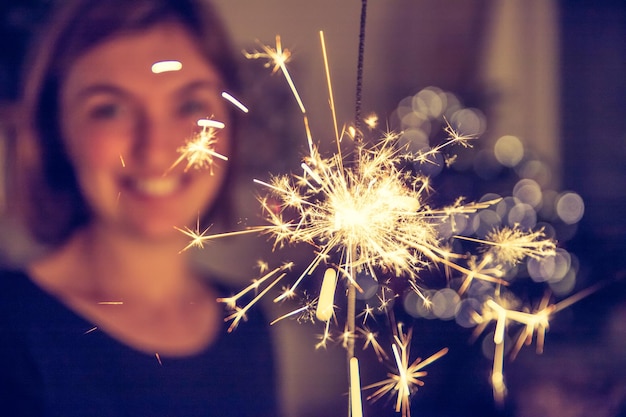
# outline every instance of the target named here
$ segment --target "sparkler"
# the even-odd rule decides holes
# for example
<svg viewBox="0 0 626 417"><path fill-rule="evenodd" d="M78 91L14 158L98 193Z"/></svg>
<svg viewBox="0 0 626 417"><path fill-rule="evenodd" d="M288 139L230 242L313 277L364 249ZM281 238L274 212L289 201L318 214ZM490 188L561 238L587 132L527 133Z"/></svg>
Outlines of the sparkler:
<svg viewBox="0 0 626 417"><path fill-rule="evenodd" d="M269 190L270 196L258 199L269 224L253 229L273 236L275 249L291 243L306 243L315 247L315 256L293 284L284 288L275 302L295 297L301 283L323 264L326 268L319 298L272 322L314 310L316 319L324 323L324 331L316 347L325 347L333 339L329 325L335 316L335 299L339 279L343 280L349 289L362 291L357 282L357 273L366 272L376 280L402 277L409 280L411 289L420 294L418 278L420 270L437 265L459 272L469 277L503 284L501 268L486 268L487 264L505 257L509 263L528 255L539 257L549 253L554 244L540 232L526 233L518 229L495 231L480 243L492 247L480 264L462 264L467 255L454 253L439 232L442 225L460 215L467 215L493 205L497 200L475 203L465 203L462 198L443 208L432 208L428 203L430 188L429 178L405 167L433 163L434 157L450 145L470 146L473 136L460 134L446 121L447 139L427 151L409 152L407 145L400 145L397 134L386 132L371 146L357 140L353 151L344 155L341 148L342 139L357 137L356 130L345 129L336 137L337 153L324 158L312 141L305 109L285 64L290 56L276 37L276 48L263 46L261 51L245 54L250 59L267 59L274 72L282 70L302 113L310 153L303 159L301 175L277 175L269 181L254 180ZM371 387L380 387L371 398L377 398L391 391L398 391L396 410L409 415L409 397L422 382L418 378L425 375L420 369L446 353L445 348L424 362L408 363L410 336L400 332L393 349L399 374ZM340 338L352 361L354 339L360 335L366 338L365 348L370 345L381 359L387 356L371 331L351 326L349 315ZM229 330L234 329L250 307L283 277L284 273L269 283L265 289L243 308L237 307L237 300L244 294L266 282L270 274L232 297L222 300L234 311L226 320L233 320ZM348 295L348 315L354 314L353 296ZM355 391L351 386L351 405L358 406L360 399L353 398ZM388 300L381 300L381 308L385 310ZM329 95L333 89L328 81Z"/></svg>
<svg viewBox="0 0 626 417"><path fill-rule="evenodd" d="M405 167L432 163L435 155L452 145L470 146L473 136L460 134L446 121L447 140L426 151L408 152L408 146L399 145L399 135L387 131L376 144L370 146L357 142L352 154L343 155L340 144L343 139L357 136L346 128L336 139L338 152L327 158L322 156L313 142L304 107L285 64L291 55L276 37L276 48L263 46L262 51L245 54L250 59L267 58L274 72L282 70L302 113L310 153L303 159L301 175L284 175L273 177L269 182L254 180L267 188L272 198L261 198L260 203L269 225L251 229L273 236L275 247L295 243L306 243L315 247L315 256L293 284L285 288L275 301L281 301L294 296L303 280L323 264L327 265L319 298L274 321L303 313L310 314L315 307L315 317L326 325L317 347L324 347L333 340L330 329L331 319L335 317L334 301L340 277L351 288L361 291L356 279L357 273L366 272L378 281L383 276L408 279L413 290L420 293L418 278L420 270L437 265L459 272L467 277L465 288L474 278L504 284L499 267L486 268L487 264L504 260L513 263L526 256L540 257L549 254L555 245L540 232L526 233L519 229L503 229L492 233L484 240L473 240L491 247L480 263L462 264L467 255L452 252L446 240L439 235L440 226L460 215L466 215L491 206L497 201L466 203L460 198L451 205L437 209L428 204L430 188L429 178ZM390 379L366 386L379 388L370 398L378 398L390 392L397 392L396 410L408 417L410 396L422 383L423 367L444 355L447 350L443 349L423 362L417 360L409 364L409 345L412 331L406 334L400 329L393 348L398 374L390 374ZM234 312L226 318L232 321L229 331L234 329L253 305L286 275L281 267L270 272L233 297L220 299ZM366 338L365 347L371 346L381 360L387 356L372 332L363 328L356 329L347 325L340 336L344 345L349 351L359 334ZM207 237L198 231L181 230L193 239L186 248L201 245ZM264 285L264 289L242 308L236 302L245 294ZM386 308L387 300L381 300L381 308ZM279 210L274 209L278 200ZM353 399L356 405L361 400Z"/></svg>
<svg viewBox="0 0 626 417"><path fill-rule="evenodd" d="M359 416L360 403L358 365L354 352L355 339L364 339L363 349L372 348L380 361L390 358L366 323L374 309L368 303L360 315L364 317L359 327L355 323L355 293L363 291L358 282L359 274L366 274L382 285L379 310L385 312L394 297L387 294L390 282L402 281L409 290L418 294L426 306L432 302L422 293L419 277L423 270L441 268L449 280L454 274L462 277L457 293L463 296L477 279L499 286L508 285L504 277L509 268L527 258L540 260L555 253L555 242L541 230L533 231L516 226L496 228L481 238L442 234L444 226L495 205L499 198L470 204L459 198L448 206L436 208L429 204L431 188L429 177L419 173L419 167L432 163L450 146L470 147L475 136L462 133L446 119L444 129L448 137L428 150L411 151L409 144L402 144L400 134L388 130L373 142L365 142L357 119L354 125L338 130L324 38L320 32L337 152L331 156L323 157L312 138L306 111L286 64L291 57L290 51L282 47L281 38L277 35L275 47L261 44L259 50L243 53L248 59L267 59L266 67L283 74L301 111L309 153L303 158L301 174L273 176L269 181L253 180L268 190L269 195L258 199L268 224L218 235L206 235L207 230L178 229L192 239L183 251L215 238L250 233L263 233L272 236L275 250L288 244L305 243L315 248L313 258L298 277L273 299L278 302L296 297L303 282L320 268L326 269L318 297L307 297L300 307L274 320L271 324L295 316L299 321L322 322L325 328L315 348L323 348L335 339L340 340L348 352L351 376L350 389L352 416ZM545 299L534 313L504 308L498 299L488 299L481 312L474 314L478 335L492 322L496 323L495 339L496 351L492 373L495 400L501 401L506 389L503 376L504 334L507 326L514 321L524 327L516 344L517 351L536 336L541 346L552 315L573 301L549 305ZM410 417L410 396L423 384L424 368L447 353L446 347L425 360L417 359L410 363L411 328L407 331L399 324L391 347L396 369L384 380L368 385L362 389L377 389L368 398L374 401L387 395L396 395L395 411ZM218 299L233 312L225 319L232 322L228 330L233 331L245 317L247 311L281 281L293 265L287 263L268 272L234 296ZM216 126L207 124L196 138L180 150L181 156L173 166L187 159L187 168L210 168L216 154L206 151L214 145ZM449 239L457 239L480 245L483 249L479 255L454 252ZM348 305L345 323L340 323L336 315L336 297L344 288ZM371 114L364 121L371 132L375 129L377 118ZM238 305L244 296L253 292L256 296L242 306ZM344 328L335 336L330 328L333 323ZM351 139L353 146L348 153L342 146ZM443 157L447 166L454 158Z"/></svg>

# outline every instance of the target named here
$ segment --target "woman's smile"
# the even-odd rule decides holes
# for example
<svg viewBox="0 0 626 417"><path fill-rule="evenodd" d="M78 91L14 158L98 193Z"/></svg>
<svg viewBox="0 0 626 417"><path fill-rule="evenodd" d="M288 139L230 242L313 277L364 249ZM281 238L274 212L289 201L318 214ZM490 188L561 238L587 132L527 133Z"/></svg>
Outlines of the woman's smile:
<svg viewBox="0 0 626 417"><path fill-rule="evenodd" d="M174 196L189 183L189 177L185 175L170 175L166 176L140 177L126 177L122 178L122 188L123 192L127 192L135 194L140 197L159 198Z"/></svg>

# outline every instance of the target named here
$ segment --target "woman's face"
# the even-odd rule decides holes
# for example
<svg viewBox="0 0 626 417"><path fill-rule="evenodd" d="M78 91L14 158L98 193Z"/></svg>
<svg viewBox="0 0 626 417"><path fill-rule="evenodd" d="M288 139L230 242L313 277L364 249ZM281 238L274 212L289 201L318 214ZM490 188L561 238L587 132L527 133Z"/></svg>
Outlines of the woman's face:
<svg viewBox="0 0 626 417"><path fill-rule="evenodd" d="M157 239L177 233L173 226L181 227L195 222L196 218L214 204L221 184L224 180L226 160L216 159L211 169L187 169L186 159L172 168L181 155L179 150L193 134L199 132L197 120L209 118L223 122L228 126L226 104L221 97L221 78L212 64L206 61L191 37L180 24L168 23L158 25L141 32L117 36L98 45L77 59L68 72L60 91L61 132L83 194L94 215L94 222L114 227L139 236ZM227 156L231 148L227 128L218 132L215 151ZM151 70L153 64L162 61L178 61L183 65L180 70L155 73Z"/></svg>

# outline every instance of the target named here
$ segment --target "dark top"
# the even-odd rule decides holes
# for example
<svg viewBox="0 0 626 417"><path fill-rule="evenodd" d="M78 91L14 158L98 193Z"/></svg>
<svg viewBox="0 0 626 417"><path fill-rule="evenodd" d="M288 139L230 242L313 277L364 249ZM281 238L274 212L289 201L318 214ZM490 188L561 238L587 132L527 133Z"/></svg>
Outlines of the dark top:
<svg viewBox="0 0 626 417"><path fill-rule="evenodd" d="M277 415L272 354L267 322L253 314L232 333L226 333L226 326L213 344L204 351L188 357L170 357L145 354L121 343L100 330L89 331L95 326L34 284L23 272L0 271L0 416L59 417L214 417L273 417Z"/></svg>

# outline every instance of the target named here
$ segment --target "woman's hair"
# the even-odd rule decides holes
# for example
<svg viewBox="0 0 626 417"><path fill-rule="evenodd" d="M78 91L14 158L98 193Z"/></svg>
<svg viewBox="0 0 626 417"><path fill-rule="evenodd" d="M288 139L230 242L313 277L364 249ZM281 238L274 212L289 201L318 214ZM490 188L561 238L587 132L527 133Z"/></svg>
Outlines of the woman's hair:
<svg viewBox="0 0 626 417"><path fill-rule="evenodd" d="M62 2L41 34L25 68L22 92L21 113L17 126L16 159L11 161L15 188L9 191L15 196L14 207L37 242L49 245L62 244L76 229L90 222L90 211L79 189L72 166L62 140L59 125L59 91L65 75L79 57L95 46L117 34L143 30L159 23L173 21L180 22L195 39L205 57L218 71L227 89L236 92L238 88L237 69L225 28L212 6L205 0L71 0ZM224 196L233 174L229 172L214 206L206 216L212 216L217 211L227 210ZM233 171L231 162L228 170Z"/></svg>

